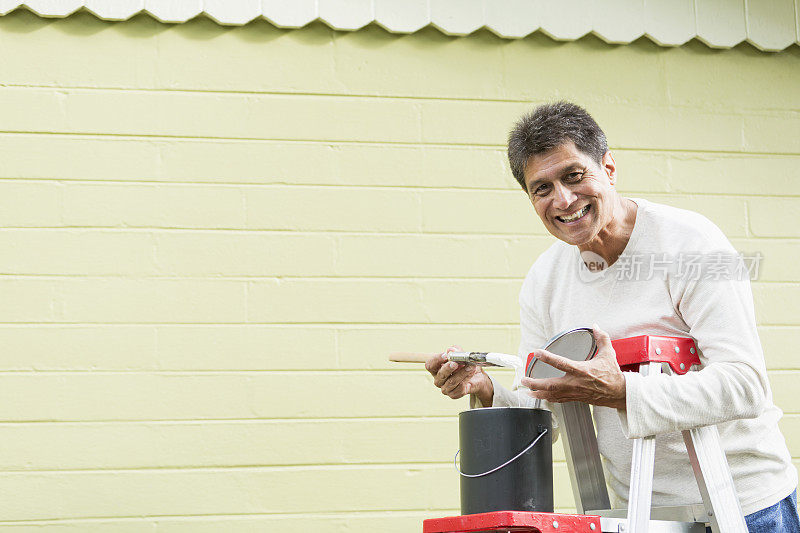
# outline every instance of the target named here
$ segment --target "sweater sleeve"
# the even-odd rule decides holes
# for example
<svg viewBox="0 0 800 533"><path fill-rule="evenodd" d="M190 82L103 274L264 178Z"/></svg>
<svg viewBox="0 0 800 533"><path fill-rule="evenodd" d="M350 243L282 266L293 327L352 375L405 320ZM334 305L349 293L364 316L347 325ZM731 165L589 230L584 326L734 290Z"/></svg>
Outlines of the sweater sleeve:
<svg viewBox="0 0 800 533"><path fill-rule="evenodd" d="M747 274L740 279L729 274L720 279L681 279L677 276L669 280L669 288L675 309L689 328L689 334L696 340L701 361L700 370L681 375L659 374L645 377L636 373L625 373L626 387L626 411L619 411L624 433L629 439L677 431L739 419L758 417L762 412L766 401L771 395L767 378L763 354L757 332L750 282ZM736 252L720 232L723 242L714 239L729 257Z"/></svg>
<svg viewBox="0 0 800 533"><path fill-rule="evenodd" d="M514 385L510 391L490 375L489 378L492 382L494 391L492 401L492 407L534 407L535 400L526 393L527 389L518 387L518 378L515 377ZM475 394L470 396L470 408L480 408L485 407Z"/></svg>

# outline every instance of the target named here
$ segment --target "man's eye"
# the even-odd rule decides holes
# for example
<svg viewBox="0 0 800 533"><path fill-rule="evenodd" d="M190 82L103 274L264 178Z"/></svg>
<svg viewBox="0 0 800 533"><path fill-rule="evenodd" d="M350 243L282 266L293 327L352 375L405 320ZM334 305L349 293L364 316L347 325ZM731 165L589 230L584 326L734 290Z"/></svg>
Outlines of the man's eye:
<svg viewBox="0 0 800 533"><path fill-rule="evenodd" d="M533 192L534 195L539 196L546 194L549 189L547 184L540 184Z"/></svg>
<svg viewBox="0 0 800 533"><path fill-rule="evenodd" d="M583 177L584 172L573 172L567 175L567 181L572 182L576 182L580 181Z"/></svg>

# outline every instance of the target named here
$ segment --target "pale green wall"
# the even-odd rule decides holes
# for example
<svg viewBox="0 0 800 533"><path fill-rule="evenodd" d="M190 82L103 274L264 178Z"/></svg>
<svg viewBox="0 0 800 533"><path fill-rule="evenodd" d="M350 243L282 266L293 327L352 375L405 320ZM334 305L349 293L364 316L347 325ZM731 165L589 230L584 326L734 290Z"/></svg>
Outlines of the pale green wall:
<svg viewBox="0 0 800 533"><path fill-rule="evenodd" d="M260 21L243 27L221 27L205 19L167 26L142 16L120 23L101 22L85 13L60 21L17 12L0 18L0 358L0 525L7 531L145 532L264 531L303 532L420 532L422 518L458 512L458 481L450 462L457 445L456 413L467 405L442 398L423 371L386 363L388 351L441 349L451 343L499 351L516 351L517 293L522 276L550 239L507 171L503 146L511 122L534 104L561 97L574 99L592 111L609 136L624 192L697 210L715 220L742 251L761 251L766 258L754 294L776 401L787 413L782 424L794 457L800 457L800 406L795 395L800 334L800 47L769 55L747 46L715 51L695 42L680 48L662 48L644 39L627 46L610 46L592 37L561 44L540 35L505 41L484 31L465 38L449 38L430 28L413 35L392 35L377 27L341 34L319 25L287 32ZM572 503L563 461L556 465L557 507L568 510Z"/></svg>

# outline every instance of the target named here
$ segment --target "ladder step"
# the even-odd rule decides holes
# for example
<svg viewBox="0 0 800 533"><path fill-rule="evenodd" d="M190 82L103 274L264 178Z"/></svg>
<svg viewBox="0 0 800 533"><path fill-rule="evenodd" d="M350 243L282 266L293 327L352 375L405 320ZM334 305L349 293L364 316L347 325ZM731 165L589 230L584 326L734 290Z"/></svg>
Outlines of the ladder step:
<svg viewBox="0 0 800 533"><path fill-rule="evenodd" d="M705 523L650 520L646 525L649 533L705 533L706 529ZM627 528L627 519L621 518L612 518L600 517L602 533L631 533Z"/></svg>

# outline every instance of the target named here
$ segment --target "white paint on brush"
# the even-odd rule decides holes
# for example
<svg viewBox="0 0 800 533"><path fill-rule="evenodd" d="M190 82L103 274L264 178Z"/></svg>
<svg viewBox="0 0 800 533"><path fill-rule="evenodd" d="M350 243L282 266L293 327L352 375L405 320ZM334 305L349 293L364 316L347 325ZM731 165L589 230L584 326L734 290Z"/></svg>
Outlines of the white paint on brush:
<svg viewBox="0 0 800 533"><path fill-rule="evenodd" d="M490 352L486 356L486 361L497 366L512 368L517 369L522 368L523 364L522 360L518 356L514 355Z"/></svg>

